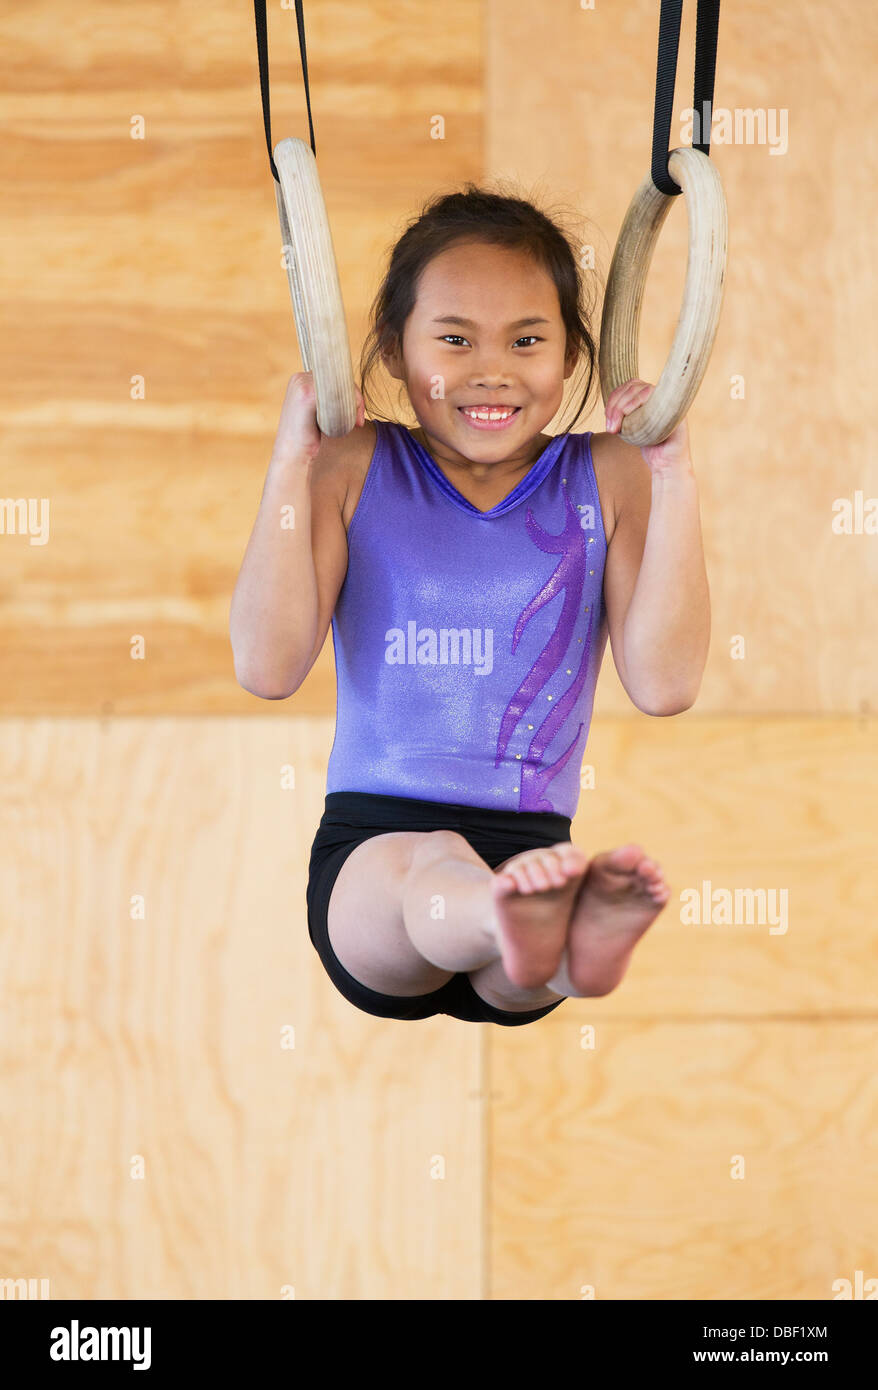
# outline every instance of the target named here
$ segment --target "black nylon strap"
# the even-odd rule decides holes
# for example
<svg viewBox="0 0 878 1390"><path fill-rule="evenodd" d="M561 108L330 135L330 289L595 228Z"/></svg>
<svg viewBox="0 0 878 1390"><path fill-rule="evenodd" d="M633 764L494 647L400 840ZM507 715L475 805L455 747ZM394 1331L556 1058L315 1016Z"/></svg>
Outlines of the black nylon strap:
<svg viewBox="0 0 878 1390"><path fill-rule="evenodd" d="M273 156L270 126L270 114L268 36L265 0L254 0L254 11L261 95L267 148L272 176L279 183L279 179ZM310 98L302 0L295 0L295 4L301 63L306 95L311 149L316 159L316 148Z"/></svg>
<svg viewBox="0 0 878 1390"><path fill-rule="evenodd" d="M654 185L663 193L674 197L682 191L668 173L670 133L681 23L682 0L661 0L651 174ZM709 156L719 20L720 0L697 0L694 92L693 107L701 124L701 140L693 142L693 147Z"/></svg>

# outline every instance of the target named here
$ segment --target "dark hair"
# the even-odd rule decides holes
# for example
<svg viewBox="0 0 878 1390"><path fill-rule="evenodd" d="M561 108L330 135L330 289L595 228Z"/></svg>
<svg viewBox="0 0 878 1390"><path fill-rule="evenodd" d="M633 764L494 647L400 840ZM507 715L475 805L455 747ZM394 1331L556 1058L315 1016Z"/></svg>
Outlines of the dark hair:
<svg viewBox="0 0 878 1390"><path fill-rule="evenodd" d="M404 326L415 305L419 279L429 261L456 242L473 240L526 252L551 275L557 288L561 315L567 334L565 354L575 353L578 361L584 361L586 370L585 390L571 425L576 422L588 406L597 377L597 347L590 327L598 290L596 274L582 275L568 231L559 223L557 211L550 217L531 201L466 183L461 191L435 195L411 221L390 252L388 267L370 311L370 327L360 357L360 389L370 418L388 419L376 412L367 386L372 372L382 364L382 352L401 348ZM405 389L401 386L400 409L404 409Z"/></svg>

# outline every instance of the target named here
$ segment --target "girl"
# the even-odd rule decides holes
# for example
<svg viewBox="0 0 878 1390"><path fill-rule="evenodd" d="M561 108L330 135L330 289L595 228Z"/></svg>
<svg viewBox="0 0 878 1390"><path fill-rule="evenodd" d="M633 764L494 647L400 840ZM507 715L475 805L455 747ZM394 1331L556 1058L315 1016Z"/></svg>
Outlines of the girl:
<svg viewBox="0 0 878 1390"><path fill-rule="evenodd" d="M588 404L597 362L577 262L566 232L531 203L468 186L430 202L393 247L361 363L357 426L346 439L323 439L317 426L312 377L299 372L290 379L258 514L232 600L230 623L236 679L263 699L286 699L305 681L332 624L338 688L336 730L328 768L325 807L311 850L307 896L309 935L333 984L355 1006L379 1017L411 1020L442 1013L468 1021L521 1025L543 1017L570 996L604 995L622 979L634 945L670 897L661 869L635 843L590 857L569 840L595 688L607 635L621 681L636 707L652 715L672 715L694 704L709 642L709 604L697 495L685 421L660 445L639 450L618 438L622 419L655 389L638 379L620 386L606 401L606 433L541 433L560 408L565 382L584 360L587 387L573 424ZM366 378L379 359L406 390L419 427L365 416Z"/></svg>

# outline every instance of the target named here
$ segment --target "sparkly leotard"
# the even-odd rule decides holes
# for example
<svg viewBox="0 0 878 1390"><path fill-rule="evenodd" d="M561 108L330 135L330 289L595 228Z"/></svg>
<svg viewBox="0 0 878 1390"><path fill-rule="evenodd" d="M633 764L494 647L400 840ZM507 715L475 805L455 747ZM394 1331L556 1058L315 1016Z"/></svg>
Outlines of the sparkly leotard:
<svg viewBox="0 0 878 1390"><path fill-rule="evenodd" d="M602 588L606 543L591 450L591 433L556 435L507 498L482 513L455 489L423 446L401 425L374 421L378 440L348 534L349 565L332 621L338 692L335 736L328 764L326 791L357 791L517 811L550 811L573 817L579 799L579 775L607 633Z"/></svg>

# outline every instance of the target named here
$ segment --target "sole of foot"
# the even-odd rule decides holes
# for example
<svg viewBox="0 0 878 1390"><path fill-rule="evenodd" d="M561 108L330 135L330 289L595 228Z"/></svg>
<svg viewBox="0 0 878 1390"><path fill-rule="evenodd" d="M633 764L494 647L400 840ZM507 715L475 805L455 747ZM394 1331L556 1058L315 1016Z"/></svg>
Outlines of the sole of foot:
<svg viewBox="0 0 878 1390"><path fill-rule="evenodd" d="M558 967L565 946L571 913L588 867L588 857L570 842L562 842L551 847L529 850L512 857L495 871L493 883L495 934L505 973L514 984L524 988L534 988L546 983Z"/></svg>
<svg viewBox="0 0 878 1390"><path fill-rule="evenodd" d="M572 914L567 939L566 968L570 982L579 995L607 994L618 983L626 969L631 950L670 899L670 891L660 867L637 844L627 844L609 852L594 855L580 886Z"/></svg>

